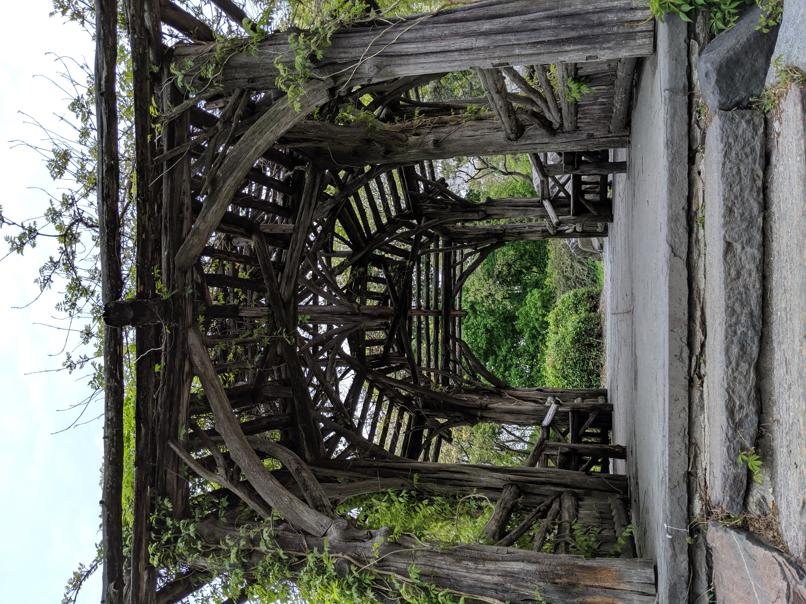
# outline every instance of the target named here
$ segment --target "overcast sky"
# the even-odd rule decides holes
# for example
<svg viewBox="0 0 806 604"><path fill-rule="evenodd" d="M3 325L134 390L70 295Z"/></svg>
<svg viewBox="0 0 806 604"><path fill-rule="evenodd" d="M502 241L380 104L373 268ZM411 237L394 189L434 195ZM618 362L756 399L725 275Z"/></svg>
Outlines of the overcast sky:
<svg viewBox="0 0 806 604"><path fill-rule="evenodd" d="M95 543L99 541L99 484L102 445L100 420L61 434L52 434L70 424L73 414L58 411L84 398L89 393L84 379L74 374L33 372L60 367L64 333L36 323L64 326L52 310L60 297L58 286L25 310L14 309L31 301L39 293L35 280L39 264L56 250L45 242L24 257L14 256L0 262L0 482L0 519L3 529L0 544L0 602L43 604L60 601L65 583L79 562L92 560ZM6 27L0 39L0 202L6 217L16 219L40 216L47 203L46 194L36 187L58 194L40 158L30 150L12 147L16 138L40 144L43 135L18 113L22 110L54 128L59 126L54 114L64 108L64 95L37 73L54 77L60 67L47 52L92 61L92 41L76 26L66 24L58 17L49 18L51 0L30 0L3 3ZM78 602L99 602L100 592L97 576ZM96 417L102 410L100 400L83 417ZM6 253L6 244L0 241L0 258Z"/></svg>

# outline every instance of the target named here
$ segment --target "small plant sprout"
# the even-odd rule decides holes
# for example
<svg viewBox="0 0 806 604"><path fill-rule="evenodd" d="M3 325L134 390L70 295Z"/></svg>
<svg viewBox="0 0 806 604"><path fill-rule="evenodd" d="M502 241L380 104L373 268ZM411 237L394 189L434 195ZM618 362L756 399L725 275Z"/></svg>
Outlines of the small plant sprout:
<svg viewBox="0 0 806 604"><path fill-rule="evenodd" d="M746 465L752 477L753 481L757 484L761 484L763 481L761 474L762 458L756 453L755 448L749 448L751 449L739 453L738 459L738 463Z"/></svg>

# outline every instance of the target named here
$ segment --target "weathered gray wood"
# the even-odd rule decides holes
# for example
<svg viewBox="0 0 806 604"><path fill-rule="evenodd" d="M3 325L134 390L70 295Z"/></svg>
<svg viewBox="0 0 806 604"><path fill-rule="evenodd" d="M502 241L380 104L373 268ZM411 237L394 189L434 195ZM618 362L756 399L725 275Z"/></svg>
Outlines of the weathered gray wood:
<svg viewBox="0 0 806 604"><path fill-rule="evenodd" d="M255 234L252 241L262 272L268 300L273 312L274 318L273 324L281 331L280 346L288 371L293 393L293 410L300 440L300 446L302 457L309 461L322 456L321 434L315 421L313 413L313 403L303 374L301 362L296 349L296 343L293 338L294 328L281 295L279 281L273 268L267 246L262 234Z"/></svg>
<svg viewBox="0 0 806 604"><path fill-rule="evenodd" d="M313 535L321 536L327 533L333 525L333 519L310 507L293 495L274 478L255 453L242 431L211 361L201 335L195 327L189 331L188 338L189 351L194 370L201 381L216 421L216 429L224 440L232 458L261 497L268 505L297 527Z"/></svg>
<svg viewBox="0 0 806 604"><path fill-rule="evenodd" d="M546 100L552 116L552 121L557 124L561 124L562 120L562 116L556 100L554 90L548 78L545 65L537 65L535 68L535 73Z"/></svg>
<svg viewBox="0 0 806 604"><path fill-rule="evenodd" d="M555 129L560 127L560 122L555 116L550 108L546 98L540 92L530 85L528 81L513 67L505 67L501 69L511 81L523 92L534 101L541 112L552 124Z"/></svg>
<svg viewBox="0 0 806 604"><path fill-rule="evenodd" d="M193 265L201 254L210 236L220 222L233 198L253 164L275 143L278 138L328 97L328 82L315 81L307 84L303 96L299 99L300 107L299 111L289 104L286 97L277 101L259 118L227 153L215 177L211 179L212 184L208 197L200 213L176 256L176 265L179 270L187 269Z"/></svg>
<svg viewBox="0 0 806 604"><path fill-rule="evenodd" d="M162 17L163 20L166 24L184 34L193 41L206 42L213 42L215 39L215 34L205 23L180 7L170 0L160 0Z"/></svg>
<svg viewBox="0 0 806 604"><path fill-rule="evenodd" d="M524 127L517 115L513 106L507 97L506 82L498 69L477 69L476 73L487 95L488 101L501 123L507 139L511 141L516 141L523 135Z"/></svg>
<svg viewBox="0 0 806 604"><path fill-rule="evenodd" d="M535 535L533 542L533 551L543 551L543 547L547 536L553 525L560 513L561 505L561 496L556 496L546 517L539 527Z"/></svg>
<svg viewBox="0 0 806 604"><path fill-rule="evenodd" d="M313 121L303 121L282 135L281 143L290 148L305 152L326 165L334 163L341 166L362 166L368 164L398 164L427 159L446 159L459 156L472 156L481 153L486 155L529 152L589 151L625 147L630 139L623 133L559 132L551 135L542 128L531 123L524 124L524 134L516 141L509 141L503 136L497 117L479 116L458 116L435 119L427 123L375 124L371 127L361 124L343 126Z"/></svg>
<svg viewBox="0 0 806 604"><path fill-rule="evenodd" d="M509 519L514 510L521 492L515 484L508 484L503 488L501 496L496 503L493 514L483 528L483 534L489 541L496 542L500 540L504 534Z"/></svg>
<svg viewBox="0 0 806 604"><path fill-rule="evenodd" d="M620 132L625 130L629 113L633 81L637 60L633 58L629 59L622 59L618 61L616 80L614 85L613 110L609 127L611 132Z"/></svg>
<svg viewBox="0 0 806 604"><path fill-rule="evenodd" d="M560 524L557 537L557 551L561 554L568 553L570 548L572 530L572 526L577 517L578 501L576 494L570 491L566 491L561 495L560 502Z"/></svg>
<svg viewBox="0 0 806 604"><path fill-rule="evenodd" d="M625 504L623 499L613 496L610 500L615 532L617 538L624 536L625 540L620 556L624 558L632 558L636 557L635 542L632 536L626 536L625 532L628 526L631 526L628 516Z"/></svg>
<svg viewBox="0 0 806 604"><path fill-rule="evenodd" d="M416 567L421 578L456 595L516 603L534 602L536 592L548 601L576 604L591 602L651 603L655 601L654 572L649 561L606 558L596 559L546 554L526 550L484 545L463 545L447 547L425 544L412 538L402 537L397 541L388 541L378 530L368 538L361 541L329 541L327 547L331 556L350 560L359 567L372 566L376 571L408 580L411 567ZM272 538L287 555L304 557L311 551L323 551L325 540L305 536L286 529L274 529ZM240 536L240 527L207 520L199 528L200 536L211 546L228 543ZM273 551L259 551L259 538L252 540L254 554L250 559L256 565L267 555L275 555Z"/></svg>
<svg viewBox="0 0 806 604"><path fill-rule="evenodd" d="M158 182L154 178L157 168L153 163L156 139L153 128L151 112L154 95L152 66L159 64L159 47L161 35L159 2L155 0L128 0L126 4L131 52L134 125L134 181L138 183L135 196L136 224L135 292L139 299L151 299L157 294L153 269L160 265L160 237L155 237L152 230L159 222ZM135 338L135 477L131 566L131 576L128 586L128 601L134 604L152 604L156 597L156 574L149 561L152 501L163 494L157 490L160 477L158 464L160 443L155 441L161 418L157 417L155 396L156 382L155 369L161 342L157 325L146 325L137 328Z"/></svg>
<svg viewBox="0 0 806 604"><path fill-rule="evenodd" d="M97 121L97 162L98 214L102 301L108 303L121 297L123 288L121 261L121 241L118 188L119 182L118 117L116 87L117 41L117 1L97 1L95 9L96 43L95 66L95 101ZM124 600L124 573L122 507L124 409L123 346L122 331L117 327L105 326L103 338L104 417L104 447L101 507L102 525L103 574L101 586L102 600L110 604L121 604Z"/></svg>
<svg viewBox="0 0 806 604"><path fill-rule="evenodd" d="M317 73L354 85L397 78L469 69L474 67L491 68L506 65L555 63L559 61L601 61L649 55L653 50L654 22L645 3L635 0L601 0L594 6L584 0L569 0L560 4L550 0L489 0L430 15L418 15L399 20L383 20L372 26L355 28L336 33L317 66ZM232 57L225 63L221 83L225 89L249 88L270 90L274 88L277 71L274 64L276 57L293 64L294 53L289 51L286 33L272 35L259 45L256 52L245 52ZM179 47L175 56L178 62L207 53L215 52L215 48Z"/></svg>
<svg viewBox="0 0 806 604"><path fill-rule="evenodd" d="M257 450L265 453L280 461L284 468L290 472L298 484L303 495L310 506L314 509L328 516L333 516L333 509L325 492L305 462L291 450L264 436L254 436L248 438L249 443Z"/></svg>
<svg viewBox="0 0 806 604"><path fill-rule="evenodd" d="M590 475L570 470L531 468L523 466L505 467L475 464L455 464L379 459L371 461L358 459L339 463L322 460L313 470L322 483L325 476L364 476L368 475L392 478L408 478L416 482L416 488L430 493L452 495L475 489L497 501L507 484L513 484L519 488L524 498L529 501L558 494L564 490L571 490L579 493L580 497L603 497L618 494L624 495L627 491L627 476L599 474Z"/></svg>
<svg viewBox="0 0 806 604"><path fill-rule="evenodd" d="M552 505L559 499L559 495L547 499L539 505L529 514L509 533L497 542L495 545L504 547L511 546L533 526L535 522L550 510Z"/></svg>

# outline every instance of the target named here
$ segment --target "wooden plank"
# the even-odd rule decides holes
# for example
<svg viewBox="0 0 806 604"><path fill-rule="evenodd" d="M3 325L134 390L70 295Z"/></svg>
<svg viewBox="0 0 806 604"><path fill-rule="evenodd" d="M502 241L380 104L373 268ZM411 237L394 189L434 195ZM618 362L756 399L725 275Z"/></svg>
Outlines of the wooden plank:
<svg viewBox="0 0 806 604"><path fill-rule="evenodd" d="M629 114L630 100L633 84L633 78L637 62L635 58L618 60L616 79L614 86L612 115L609 126L610 132L623 132L627 126L627 119Z"/></svg>
<svg viewBox="0 0 806 604"><path fill-rule="evenodd" d="M646 4L632 0L616 0L594 7L585 0L567 0L560 4L554 0L495 0L468 5L427 16L419 15L336 32L316 69L324 76L333 76L338 83L349 81L351 86L397 78L506 65L550 64L560 61L603 61L636 56L649 56L653 51L654 21ZM294 52L289 52L288 33L277 33L262 41L256 50L235 55L224 66L222 80L225 89L249 88L270 90L276 87L277 69L273 63L277 56L293 64ZM179 47L176 53L176 62L217 52L213 46L209 48Z"/></svg>

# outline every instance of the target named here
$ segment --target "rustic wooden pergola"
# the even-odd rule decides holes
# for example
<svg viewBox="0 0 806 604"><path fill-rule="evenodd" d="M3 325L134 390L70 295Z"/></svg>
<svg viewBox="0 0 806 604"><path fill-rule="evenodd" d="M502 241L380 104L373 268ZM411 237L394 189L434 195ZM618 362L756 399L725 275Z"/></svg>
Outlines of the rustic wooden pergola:
<svg viewBox="0 0 806 604"><path fill-rule="evenodd" d="M176 602L211 579L203 564L189 560L186 573L166 582L149 562L150 517L157 499L167 498L177 519L187 513L192 477L201 477L231 493L231 506L264 518L279 516L272 537L288 552L303 553L327 544L331 553L404 577L412 563L434 585L487 600L571 602L654 602L652 562L621 557L589 559L568 555L568 536L575 521L599 528L604 547L613 543L628 524L626 476L610 474L610 460L625 457L624 448L610 442L612 406L604 390L515 389L490 374L462 339L462 286L486 256L508 241L606 236L611 219L610 176L626 167L610 159L610 150L628 145L628 112L636 60L653 52L654 25L643 0L488 0L428 15L363 21L337 33L295 100L278 88L276 60L293 62L287 33L272 33L248 49L224 45L205 24L169 0L129 0L136 134L136 299L122 300L115 80L116 2L98 2L97 59L100 224L106 328L104 346L106 400L103 523L105 602ZM484 534L493 545L416 548L386 541L378 531L361 531L333 512L344 497L390 489L454 496L475 491L498 503ZM534 169L537 198L467 201L441 177L435 159L528 152ZM544 427L523 467L501 467L440 463L454 427L480 422ZM122 330L136 327L136 468L133 534L129 554L123 555L120 504L123 387ZM475 70L485 97L423 101L421 87L449 72ZM199 538L214 541L238 532L229 515L203 525ZM371 111L374 120L337 125L334 117L345 103ZM242 8L229 0L209 0L209 5L249 31ZM567 95L569 79L584 79L592 91L576 102ZM511 547L542 518L532 551ZM558 523L556 553L544 553L546 533ZM528 511L522 523L507 528L515 508ZM282 469L270 470L264 460L276 459ZM210 80L210 61L219 61Z"/></svg>

